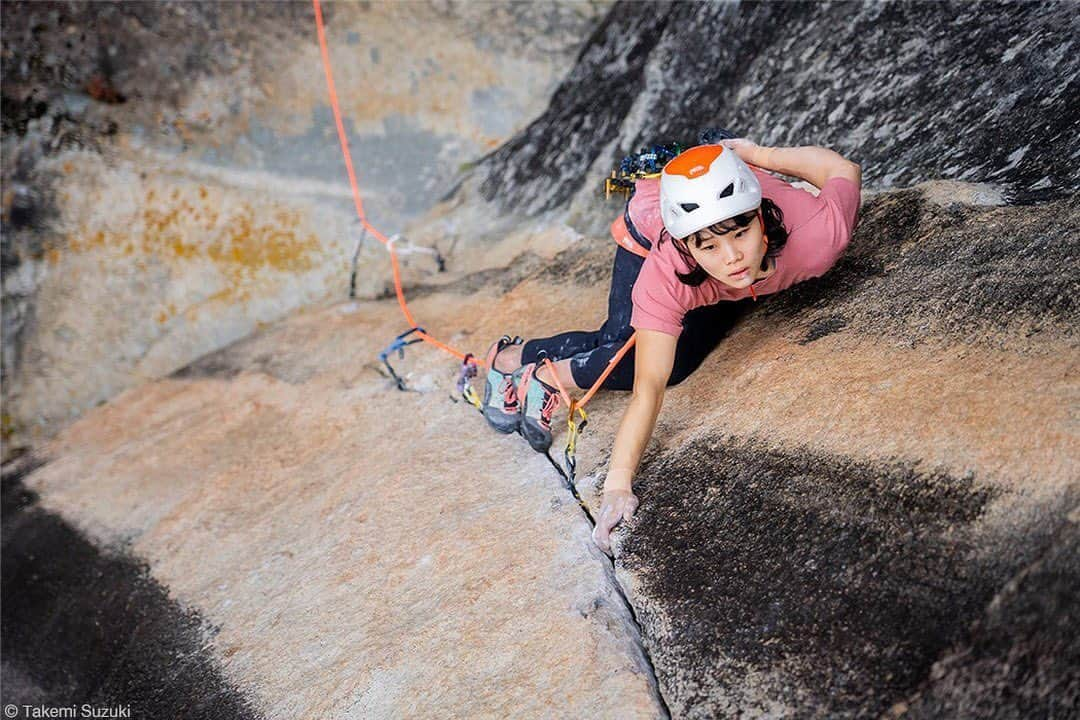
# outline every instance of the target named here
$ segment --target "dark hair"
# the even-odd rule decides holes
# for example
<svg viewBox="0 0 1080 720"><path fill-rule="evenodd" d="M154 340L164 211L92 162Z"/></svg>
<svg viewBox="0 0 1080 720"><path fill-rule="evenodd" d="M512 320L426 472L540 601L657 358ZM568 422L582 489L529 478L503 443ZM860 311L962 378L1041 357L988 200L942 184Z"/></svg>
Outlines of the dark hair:
<svg viewBox="0 0 1080 720"><path fill-rule="evenodd" d="M767 268L767 260L780 254L788 239L788 232L783 223L783 211L769 198L762 198L761 211L765 224L765 232L768 238L767 250L762 259L761 270ZM676 275L683 284L694 287L700 286L710 275L694 261L686 242L693 240L698 248L701 241L697 233L680 240L671 237L666 229L661 229L658 245L669 239L691 269L687 274L676 271ZM746 227L757 218L757 211L751 211L717 223L709 227L710 232L718 234Z"/></svg>

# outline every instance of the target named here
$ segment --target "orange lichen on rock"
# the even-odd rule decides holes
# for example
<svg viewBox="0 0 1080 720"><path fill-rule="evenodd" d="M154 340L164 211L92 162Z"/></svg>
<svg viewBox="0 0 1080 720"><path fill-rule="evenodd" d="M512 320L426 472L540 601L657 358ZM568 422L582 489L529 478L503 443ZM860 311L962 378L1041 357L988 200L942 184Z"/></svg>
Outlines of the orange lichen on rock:
<svg viewBox="0 0 1080 720"><path fill-rule="evenodd" d="M282 272L305 272L316 266L313 257L320 249L320 242L313 232L301 232L304 220L299 211L279 208L265 213L246 204L227 215L208 203L193 203L178 190L170 194L174 202L164 207L154 203L156 193L151 189L146 192L146 201L130 232L100 229L78 233L69 238L68 247L75 252L115 249L126 255L139 255L178 260L189 260L202 257L210 260L232 279L266 270ZM205 187L198 187L198 196L204 199L209 195Z"/></svg>

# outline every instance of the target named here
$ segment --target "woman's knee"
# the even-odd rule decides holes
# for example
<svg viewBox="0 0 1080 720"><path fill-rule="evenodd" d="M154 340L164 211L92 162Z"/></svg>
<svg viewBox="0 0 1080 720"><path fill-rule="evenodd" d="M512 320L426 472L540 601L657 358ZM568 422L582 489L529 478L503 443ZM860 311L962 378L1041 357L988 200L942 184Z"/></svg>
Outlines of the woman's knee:
<svg viewBox="0 0 1080 720"><path fill-rule="evenodd" d="M691 375L693 371L693 368L681 368L675 367L669 377L667 385L670 387L678 385Z"/></svg>

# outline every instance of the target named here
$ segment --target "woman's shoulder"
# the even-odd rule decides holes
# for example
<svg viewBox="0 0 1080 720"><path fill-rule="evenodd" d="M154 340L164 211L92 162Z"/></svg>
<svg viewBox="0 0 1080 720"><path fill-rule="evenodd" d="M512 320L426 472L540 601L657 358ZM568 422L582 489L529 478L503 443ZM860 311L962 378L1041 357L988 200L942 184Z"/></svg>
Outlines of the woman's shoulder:
<svg viewBox="0 0 1080 720"><path fill-rule="evenodd" d="M837 262L849 244L858 219L860 192L857 184L846 178L830 178L817 195L804 191L813 201L797 205L794 218L789 218L787 208L782 208L785 213L784 224L788 231L788 241L778 257L777 266L782 275L778 280L778 289L824 274Z"/></svg>
<svg viewBox="0 0 1080 720"><path fill-rule="evenodd" d="M646 178L636 181L634 192L628 203L627 213L636 230L640 233L655 246L663 229L663 224L660 209L660 184L658 178Z"/></svg>
<svg viewBox="0 0 1080 720"><path fill-rule="evenodd" d="M780 209L783 214L785 227L791 234L808 223L821 211L816 189L804 183L794 184L760 169L753 169L761 184L763 197L773 201Z"/></svg>

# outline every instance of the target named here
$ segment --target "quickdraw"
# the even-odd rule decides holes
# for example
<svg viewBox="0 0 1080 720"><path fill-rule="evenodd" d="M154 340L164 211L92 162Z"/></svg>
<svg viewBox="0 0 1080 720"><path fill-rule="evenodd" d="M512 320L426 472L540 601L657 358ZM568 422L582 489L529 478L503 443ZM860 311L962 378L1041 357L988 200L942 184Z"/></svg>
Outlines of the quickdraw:
<svg viewBox="0 0 1080 720"><path fill-rule="evenodd" d="M379 355L379 359L387 369L397 385L398 390L403 391L410 391L403 379L398 375L390 363L389 358L390 354L396 351L398 354L398 359L404 359L404 350L406 346L425 341L420 337L409 340L404 339L413 333L426 333L422 327L417 326L409 330L398 335Z"/></svg>
<svg viewBox="0 0 1080 720"><path fill-rule="evenodd" d="M583 408L577 405L575 400L570 407L567 420L568 429L567 444L563 454L570 482L574 484L576 473L576 443L580 432L584 430L588 422L588 418ZM580 421L576 421L574 417L576 411L580 417Z"/></svg>
<svg viewBox="0 0 1080 720"><path fill-rule="evenodd" d="M478 375L478 368L476 358L469 352L465 357L461 366L456 384L456 392L467 402L481 412L483 411L482 406L482 402L472 385L470 381ZM452 396L451 399L457 402L456 398Z"/></svg>
<svg viewBox="0 0 1080 720"><path fill-rule="evenodd" d="M548 459L553 464L563 477L572 493L577 497L576 484L576 445L578 437L587 424L588 419L583 407L587 397L582 401L571 398L559 379L557 372L550 358L545 356L542 361L547 367L553 379L561 396L567 404L568 410L567 425L568 423L567 444L564 451L565 470L559 466L548 452ZM610 364L608 369L594 385L594 389L604 380L613 368ZM580 420L575 419L575 412Z"/></svg>

